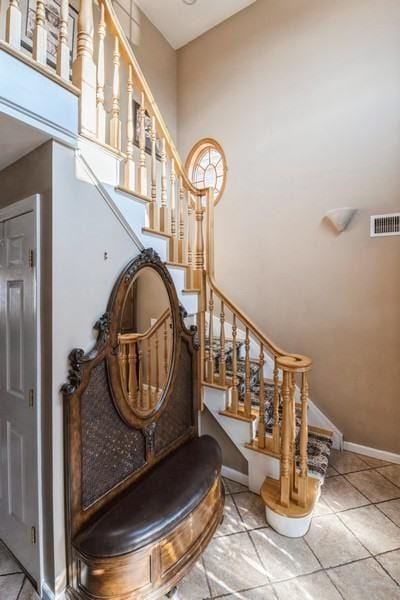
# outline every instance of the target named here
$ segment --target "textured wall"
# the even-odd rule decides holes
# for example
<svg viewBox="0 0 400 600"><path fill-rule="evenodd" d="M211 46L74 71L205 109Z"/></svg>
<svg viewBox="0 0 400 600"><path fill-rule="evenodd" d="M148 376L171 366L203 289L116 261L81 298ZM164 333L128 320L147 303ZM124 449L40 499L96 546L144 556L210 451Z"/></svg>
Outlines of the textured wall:
<svg viewBox="0 0 400 600"><path fill-rule="evenodd" d="M222 142L230 168L225 196L216 209L216 277L225 290L275 341L289 350L311 355L315 361L311 384L312 398L343 432L346 440L400 453L400 335L400 237L373 239L369 238L369 216L374 213L391 212L400 209L400 38L398 34L400 3L396 0L258 0L255 4L181 49L178 54L178 92L179 146L183 157L200 137L212 136ZM347 231L338 237L321 219L328 209L351 205L359 210Z"/></svg>

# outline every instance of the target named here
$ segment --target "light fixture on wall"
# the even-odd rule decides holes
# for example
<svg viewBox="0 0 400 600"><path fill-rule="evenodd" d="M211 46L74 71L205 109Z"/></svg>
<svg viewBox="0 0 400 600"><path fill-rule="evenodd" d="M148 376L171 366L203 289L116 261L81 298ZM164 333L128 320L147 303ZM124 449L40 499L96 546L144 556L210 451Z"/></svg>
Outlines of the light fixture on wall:
<svg viewBox="0 0 400 600"><path fill-rule="evenodd" d="M195 4L197 0L182 0L183 3L187 5L193 5Z"/></svg>
<svg viewBox="0 0 400 600"><path fill-rule="evenodd" d="M324 217L334 228L337 233L342 233L346 229L354 215L357 210L352 208L346 207L342 207L344 208L333 209L327 212Z"/></svg>

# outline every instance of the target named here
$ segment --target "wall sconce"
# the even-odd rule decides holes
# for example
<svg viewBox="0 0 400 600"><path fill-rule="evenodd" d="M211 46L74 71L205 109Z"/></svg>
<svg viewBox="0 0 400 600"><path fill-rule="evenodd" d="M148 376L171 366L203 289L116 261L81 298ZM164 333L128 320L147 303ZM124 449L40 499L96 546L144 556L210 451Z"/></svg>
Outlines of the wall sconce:
<svg viewBox="0 0 400 600"><path fill-rule="evenodd" d="M349 224L353 216L357 210L349 207L345 207L343 208L333 209L327 212L323 218L329 221L337 233L339 234L345 230Z"/></svg>

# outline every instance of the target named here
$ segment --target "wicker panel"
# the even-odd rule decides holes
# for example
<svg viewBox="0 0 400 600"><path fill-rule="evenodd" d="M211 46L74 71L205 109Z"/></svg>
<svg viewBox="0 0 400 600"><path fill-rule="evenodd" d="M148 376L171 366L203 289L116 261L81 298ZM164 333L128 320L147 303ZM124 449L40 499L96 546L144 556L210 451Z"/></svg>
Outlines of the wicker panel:
<svg viewBox="0 0 400 600"><path fill-rule="evenodd" d="M81 398L82 474L82 508L86 508L127 477L145 464L145 440L141 431L127 426L120 418L114 406L109 389L106 371L106 366L103 361L92 370L89 383Z"/></svg>
<svg viewBox="0 0 400 600"><path fill-rule="evenodd" d="M181 350L180 363L177 369L177 374L174 388L167 406L164 411L157 424L155 432L155 451L157 455L166 448L186 432L193 424L193 392L192 359L186 344L183 341Z"/></svg>

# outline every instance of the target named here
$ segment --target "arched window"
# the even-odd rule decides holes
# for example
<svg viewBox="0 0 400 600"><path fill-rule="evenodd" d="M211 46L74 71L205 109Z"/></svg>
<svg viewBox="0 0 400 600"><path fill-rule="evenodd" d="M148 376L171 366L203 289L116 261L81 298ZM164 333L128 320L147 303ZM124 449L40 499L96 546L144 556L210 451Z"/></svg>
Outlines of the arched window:
<svg viewBox="0 0 400 600"><path fill-rule="evenodd" d="M225 156L221 146L214 139L203 139L194 146L190 153L186 162L189 177L195 187L200 188L214 187L215 203L219 201L225 187L227 168Z"/></svg>

